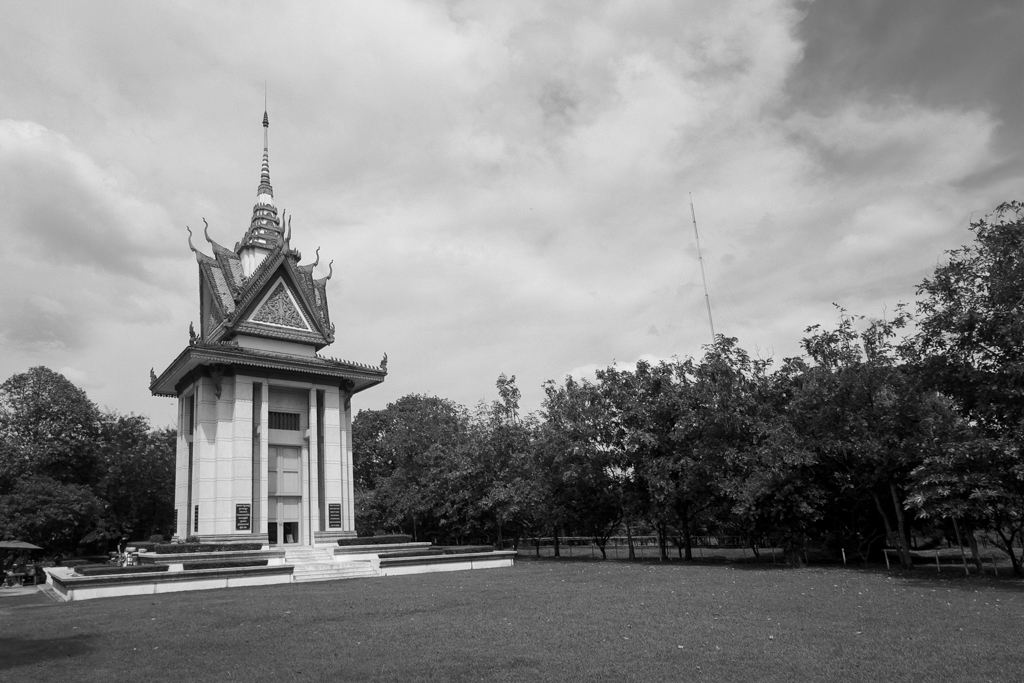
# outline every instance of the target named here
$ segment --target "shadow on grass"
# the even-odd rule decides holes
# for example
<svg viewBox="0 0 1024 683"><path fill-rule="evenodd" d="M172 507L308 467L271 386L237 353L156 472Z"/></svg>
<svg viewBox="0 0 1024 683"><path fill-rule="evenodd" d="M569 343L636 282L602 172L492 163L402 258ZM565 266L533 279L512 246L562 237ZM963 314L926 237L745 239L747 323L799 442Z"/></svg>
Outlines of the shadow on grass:
<svg viewBox="0 0 1024 683"><path fill-rule="evenodd" d="M865 565L861 562L852 562L844 566L841 561L813 561L804 565L801 569L852 571L869 574L886 575L906 582L917 587L938 587L968 591L981 588L1019 592L1024 591L1024 581L1003 571L996 577L989 574L978 576L973 567L971 577L963 575L961 565L943 564L942 573L934 572L934 565L917 564L912 572L903 570L896 566L888 570L882 563L872 563ZM762 571L791 571L796 569L788 564L780 562L776 564L765 560L716 557L695 558L689 561L671 557L668 561L651 558L630 560L622 558L605 560L589 557L537 557L520 555L516 558L516 562L556 563L563 564L598 564L611 563L670 568L686 567Z"/></svg>
<svg viewBox="0 0 1024 683"><path fill-rule="evenodd" d="M893 578L898 579L914 587L935 589L940 588L963 591L972 591L980 588L1024 594L1024 580L1008 575L1004 572L997 577L990 575L982 576L972 573L969 577L960 572L950 572L936 573L933 567L931 572L920 566L910 571L900 569L888 572Z"/></svg>
<svg viewBox="0 0 1024 683"><path fill-rule="evenodd" d="M610 558L604 561L600 558L582 557L534 557L518 556L515 562L523 562L596 565L601 564L625 564L649 567L677 568L682 567L705 568L724 568L758 570L762 571L771 570L789 570L790 566L782 563L774 564L770 562L758 561L751 559L745 561L722 558L710 558L689 560L681 560L677 558L671 558L666 561L655 558L641 558L630 560L623 558Z"/></svg>
<svg viewBox="0 0 1024 683"><path fill-rule="evenodd" d="M89 641L93 638L84 634L58 638L43 639L0 636L0 651L3 655L0 659L0 670L39 663L46 660L79 656L90 652L93 648Z"/></svg>

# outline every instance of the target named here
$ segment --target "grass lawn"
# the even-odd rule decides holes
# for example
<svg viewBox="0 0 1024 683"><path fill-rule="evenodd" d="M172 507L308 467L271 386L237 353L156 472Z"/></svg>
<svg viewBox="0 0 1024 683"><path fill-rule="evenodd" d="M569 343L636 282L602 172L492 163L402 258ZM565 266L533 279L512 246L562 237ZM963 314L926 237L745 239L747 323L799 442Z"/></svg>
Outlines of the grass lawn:
<svg viewBox="0 0 1024 683"><path fill-rule="evenodd" d="M1024 583L1008 579L834 568L789 569L767 565L702 565L519 559L515 568L119 598L37 606L0 606L0 681L138 681L689 681L1020 681L1024 667Z"/></svg>

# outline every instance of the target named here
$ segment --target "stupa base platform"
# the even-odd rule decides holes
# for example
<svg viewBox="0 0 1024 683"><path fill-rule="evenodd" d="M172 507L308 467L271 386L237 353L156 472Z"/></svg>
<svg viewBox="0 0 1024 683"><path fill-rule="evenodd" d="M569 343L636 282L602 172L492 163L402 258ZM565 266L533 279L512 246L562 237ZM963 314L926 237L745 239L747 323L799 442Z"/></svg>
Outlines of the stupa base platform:
<svg viewBox="0 0 1024 683"><path fill-rule="evenodd" d="M78 576L69 568L46 568L47 582L57 596L65 601L76 601L134 595L148 595L186 591L292 583L293 566L283 565L240 567L99 576Z"/></svg>
<svg viewBox="0 0 1024 683"><path fill-rule="evenodd" d="M255 550L170 554L146 554L140 557L143 566L166 565L166 571L132 571L128 567L116 574L85 576L76 573L73 568L60 567L46 568L47 583L57 597L65 601L77 601L119 596L146 595L198 590L394 576L449 571L461 571L510 567L514 564L515 551L464 552L457 548L436 548L425 542L384 546L372 545L339 547L309 546ZM216 566L245 560L263 561L259 566Z"/></svg>

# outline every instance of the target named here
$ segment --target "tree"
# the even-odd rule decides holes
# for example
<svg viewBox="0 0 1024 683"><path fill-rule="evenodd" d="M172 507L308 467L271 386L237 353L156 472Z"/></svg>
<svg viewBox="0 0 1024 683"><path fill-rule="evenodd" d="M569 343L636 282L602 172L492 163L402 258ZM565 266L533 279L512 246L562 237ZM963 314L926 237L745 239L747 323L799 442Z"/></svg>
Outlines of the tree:
<svg viewBox="0 0 1024 683"><path fill-rule="evenodd" d="M977 546L972 532L975 527L993 530L997 537L996 543L1010 558L1016 576L1024 576L1024 550L1019 555L1015 547L1024 544L1024 458L1021 445L1024 441L1022 433L1017 439L966 439L958 443L946 443L939 453L927 458L913 473L914 484L907 502L926 516L934 516L952 520L954 524L965 524L969 542L976 565L981 569Z"/></svg>
<svg viewBox="0 0 1024 683"><path fill-rule="evenodd" d="M718 379L714 381L718 417L714 418L714 440L726 454L720 470L721 485L730 502L731 521L753 538L769 538L780 545L791 564L801 566L808 541L821 530L829 492L821 477L819 456L800 432L793 415L808 368L800 359L786 359L778 371L768 376L764 362L754 362L740 350L727 347L716 353L709 353L708 361Z"/></svg>
<svg viewBox="0 0 1024 683"><path fill-rule="evenodd" d="M97 465L96 442L99 431L100 413L84 392L58 373L40 366L13 376L0 385L0 494L10 490L19 479L31 475L45 476L59 482L89 486L97 483Z"/></svg>
<svg viewBox="0 0 1024 683"><path fill-rule="evenodd" d="M362 507L357 510L357 523L364 534L379 529L410 531L415 538L444 534L462 521L437 515L444 502L450 503L451 486L443 485L445 473L453 470L452 460L467 438L468 415L464 407L446 399L412 394L401 398L378 411L360 411L353 422L353 440L355 485Z"/></svg>
<svg viewBox="0 0 1024 683"><path fill-rule="evenodd" d="M857 319L841 311L840 320L834 331L811 327L802 343L816 364L807 371L792 414L799 420L798 429L818 455L829 476L827 488L855 500L867 498L874 505L889 537L895 540L903 567L909 569L913 566L910 550L910 522L905 514L904 499L911 470L918 465L933 443L924 428L934 424L933 413L938 406L912 366L903 363L899 347L893 343L897 332L907 321L901 312L893 321L873 320L862 333L853 328Z"/></svg>
<svg viewBox="0 0 1024 683"><path fill-rule="evenodd" d="M145 539L154 534L164 534L174 527L174 495L176 430L169 428L151 431L148 420L144 416L104 413L101 418L98 452L102 475L95 490L106 503L105 516L109 538L117 538L123 535Z"/></svg>
<svg viewBox="0 0 1024 683"><path fill-rule="evenodd" d="M533 416L522 418L519 414L520 392L515 384L515 377L501 374L496 382L500 400L487 404L482 402L470 419L468 444L472 462L465 468L482 489L477 505L480 521L493 520L498 546L502 545L505 532L510 531L517 537L535 525L539 502L537 487L532 483L536 476L532 448L537 423Z"/></svg>
<svg viewBox="0 0 1024 683"><path fill-rule="evenodd" d="M16 481L9 491L0 497L0 538L7 540L29 540L54 553L73 552L82 541L102 526L100 515L103 504L88 487L79 484L63 483L42 475L27 475Z"/></svg>
<svg viewBox="0 0 1024 683"><path fill-rule="evenodd" d="M918 288L919 299L915 319L919 332L908 342L908 353L924 366L931 385L954 399L965 416L976 423L989 436L998 438L1016 431L1024 419L1024 204L1015 201L1001 204L993 214L971 224L975 243L948 252L949 262L936 268L933 277L925 279Z"/></svg>
<svg viewBox="0 0 1024 683"><path fill-rule="evenodd" d="M0 506L5 512L4 533L23 535L53 551L74 551L78 544L101 541L127 533L141 539L166 530L173 522L173 499L175 432L171 429L151 431L146 417L101 413L82 391L61 375L41 366L9 378L0 387Z"/></svg>
<svg viewBox="0 0 1024 683"><path fill-rule="evenodd" d="M585 380L578 382L567 376L564 386L560 387L549 381L545 386L543 409L544 421L539 431L535 452L545 502L544 513L556 537L556 555L558 528L574 528L593 538L604 556L608 539L622 521L622 505L615 493L614 474L619 463L611 446L610 425L606 404L597 386Z"/></svg>
<svg viewBox="0 0 1024 683"><path fill-rule="evenodd" d="M972 524L993 531L1010 557L1017 575L1024 575L1024 561L1014 553L1014 542L1024 542L1024 453L1020 447L1024 436L1024 205L1017 201L1000 204L993 214L971 224L975 243L948 252L948 260L918 287L919 299L915 319L919 331L905 345L907 355L913 357L928 385L950 398L963 418L963 433L925 460L914 472L915 486L907 500L922 514L965 521L968 525L968 539L976 556Z"/></svg>
<svg viewBox="0 0 1024 683"><path fill-rule="evenodd" d="M623 463L624 471L629 472L638 497L632 499L641 504L652 522L659 538L659 548L662 559L667 559L667 541L672 529L679 529L682 533L686 559L692 559L692 535L697 519L715 502L718 482L706 465L721 453L717 449L703 449L704 425L696 416L701 408L696 389L697 370L691 360L650 364L640 360L633 373L623 373L611 367L598 374L602 388L616 412L616 446L627 456Z"/></svg>

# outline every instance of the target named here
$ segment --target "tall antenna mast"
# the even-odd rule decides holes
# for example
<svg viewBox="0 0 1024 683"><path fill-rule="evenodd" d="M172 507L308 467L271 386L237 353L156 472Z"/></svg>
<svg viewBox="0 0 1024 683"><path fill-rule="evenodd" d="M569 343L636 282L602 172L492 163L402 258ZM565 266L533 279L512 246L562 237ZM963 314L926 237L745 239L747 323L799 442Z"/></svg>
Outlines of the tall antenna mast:
<svg viewBox="0 0 1024 683"><path fill-rule="evenodd" d="M692 200L692 193L688 193L690 201L690 205L696 243L698 251L698 258L700 265L706 305L707 309L710 330L712 335L712 344L715 344L715 334L705 272L696 221L694 208Z"/></svg>

